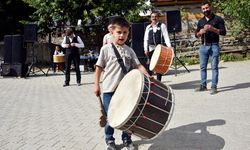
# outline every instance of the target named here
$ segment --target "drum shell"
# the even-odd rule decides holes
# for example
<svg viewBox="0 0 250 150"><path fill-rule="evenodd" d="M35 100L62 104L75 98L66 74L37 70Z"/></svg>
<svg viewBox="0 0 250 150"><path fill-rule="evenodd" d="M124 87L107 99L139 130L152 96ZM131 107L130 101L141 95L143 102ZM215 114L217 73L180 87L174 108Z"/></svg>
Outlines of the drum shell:
<svg viewBox="0 0 250 150"><path fill-rule="evenodd" d="M167 97L169 97L168 101L161 99L154 94L151 93L148 98L147 103L146 105L143 98L142 97L138 107L134 113L133 116L137 116L142 112L140 112L142 109L143 116L138 118L136 121L132 117L124 126L119 129L123 130L127 130L132 133L144 139L150 139L155 137L164 129L166 124L170 118L173 105L172 100L173 99L172 94L165 85L155 80L153 82L159 84L157 85L161 87L153 86L151 86L151 90L162 96ZM131 128L127 129L127 125L128 126L132 125L129 123L132 121L135 123ZM150 132L148 132L140 128L144 128L150 131L152 131L156 133L157 134L154 134ZM148 120L148 118L153 120L154 122Z"/></svg>
<svg viewBox="0 0 250 150"><path fill-rule="evenodd" d="M174 55L173 49L169 47L166 47L162 45L157 45L156 49L153 54L152 59L150 63L150 70L155 72L158 73L162 74L166 74L171 66L173 57ZM160 54L159 57L154 56L157 50L160 50ZM156 60L156 63L157 64L153 65L152 64L155 63ZM153 60L154 58L155 60Z"/></svg>
<svg viewBox="0 0 250 150"><path fill-rule="evenodd" d="M53 62L56 63L63 63L64 61L64 55L53 55Z"/></svg>
<svg viewBox="0 0 250 150"><path fill-rule="evenodd" d="M142 80L142 85L139 96L136 103L131 101L129 102L126 96L124 96L128 94L127 91L123 91L125 95L121 96L123 94L119 94L119 92L123 92L119 89L123 89L120 84L117 89L118 92L112 97L111 104L110 104L108 117L114 114L119 114L116 115L117 119L113 118L108 118L109 122L112 127L131 133L143 139L150 139L154 138L160 134L167 126L171 118L173 111L174 104L174 100L173 93L171 88L158 81L154 79L151 79L143 75ZM126 117L120 120L124 115L123 111L117 111L113 112L118 108L112 107L120 104L123 104L122 108L128 110L132 110L129 115L125 115ZM122 83L133 82L125 80L126 82L121 81L123 86L127 87L128 85ZM127 101L127 106L120 102L122 101ZM140 80L134 77L130 80ZM137 91L135 88L131 91ZM116 101L116 105L113 99L113 97ZM129 72L124 78L130 74ZM133 105L130 104L133 103Z"/></svg>

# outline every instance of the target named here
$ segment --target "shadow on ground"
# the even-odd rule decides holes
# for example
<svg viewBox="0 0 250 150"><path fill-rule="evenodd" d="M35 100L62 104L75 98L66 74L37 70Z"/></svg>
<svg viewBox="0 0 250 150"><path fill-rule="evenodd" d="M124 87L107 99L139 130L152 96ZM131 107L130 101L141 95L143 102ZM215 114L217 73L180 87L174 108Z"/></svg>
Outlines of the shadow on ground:
<svg viewBox="0 0 250 150"><path fill-rule="evenodd" d="M146 141L144 140L134 141L135 145L137 145L137 149L140 144L152 144L149 148L149 150L202 150L219 150L223 148L225 144L225 142L223 138L217 135L209 133L210 132L206 129L209 127L214 126L224 125L226 123L225 120L220 119L216 120L211 120L211 121L195 123L187 125L182 126L165 131L156 138L155 139Z"/></svg>
<svg viewBox="0 0 250 150"><path fill-rule="evenodd" d="M223 87L218 88L218 92L222 92L234 90L248 88L250 87L250 82L246 83L240 83L235 85Z"/></svg>
<svg viewBox="0 0 250 150"><path fill-rule="evenodd" d="M164 75L172 75L176 74L178 77L178 74L187 73L189 72L184 68L180 69L178 67L176 71L173 69L172 69L167 72L168 73ZM188 69L188 66L187 69L191 72L195 71L199 71L199 68L195 69Z"/></svg>
<svg viewBox="0 0 250 150"><path fill-rule="evenodd" d="M173 89L194 89L198 87L199 87L200 83L200 80L194 80L196 81L182 82L184 83L174 84L169 84L169 86ZM207 80L207 83L211 82L211 80Z"/></svg>

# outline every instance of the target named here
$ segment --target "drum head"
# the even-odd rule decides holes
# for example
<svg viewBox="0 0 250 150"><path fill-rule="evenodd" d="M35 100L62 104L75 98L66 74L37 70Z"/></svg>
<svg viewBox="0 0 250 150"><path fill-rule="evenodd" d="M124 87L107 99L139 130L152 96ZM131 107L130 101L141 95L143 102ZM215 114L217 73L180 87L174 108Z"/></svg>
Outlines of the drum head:
<svg viewBox="0 0 250 150"><path fill-rule="evenodd" d="M139 70L135 69L131 71L122 79L122 80L116 90L116 91L113 96L110 103L108 113L108 121L110 126L114 128L119 128L123 126L131 117L135 111L137 107L137 105L140 101L144 85L144 76Z"/></svg>
<svg viewBox="0 0 250 150"><path fill-rule="evenodd" d="M161 53L161 46L162 45L158 44L155 49L151 58L149 68L152 72L153 71L155 67L156 66Z"/></svg>

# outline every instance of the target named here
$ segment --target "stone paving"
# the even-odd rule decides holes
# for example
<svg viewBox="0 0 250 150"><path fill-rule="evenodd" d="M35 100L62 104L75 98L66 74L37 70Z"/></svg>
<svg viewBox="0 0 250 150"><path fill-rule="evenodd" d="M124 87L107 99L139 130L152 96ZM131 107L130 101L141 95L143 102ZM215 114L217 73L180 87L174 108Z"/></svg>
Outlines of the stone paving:
<svg viewBox="0 0 250 150"><path fill-rule="evenodd" d="M104 141L104 129L99 127L98 122L100 113L98 100L93 93L93 89L94 73L82 73L82 86L77 86L74 72L71 75L71 86L67 87L62 87L64 80L64 75L59 72L55 74L51 73L46 77L41 74L33 75L27 78L0 77L0 150L102 150L106 148ZM152 140L143 140L133 135L133 139L137 149L142 150L216 150L224 149L227 150L245 150L250 149L250 108L250 61L244 61L240 62L234 62L220 63L220 72L218 89L219 93L210 96L209 91L201 92L194 92L194 88L199 85L199 65L187 66L191 72L187 73L183 67L178 69L178 73L176 77L172 68L167 75L163 76L163 83L173 88L175 99L175 109L170 123L164 132L156 138ZM126 149L121 145L120 130L115 131L116 142L121 150ZM211 79L211 71L208 70L209 88Z"/></svg>

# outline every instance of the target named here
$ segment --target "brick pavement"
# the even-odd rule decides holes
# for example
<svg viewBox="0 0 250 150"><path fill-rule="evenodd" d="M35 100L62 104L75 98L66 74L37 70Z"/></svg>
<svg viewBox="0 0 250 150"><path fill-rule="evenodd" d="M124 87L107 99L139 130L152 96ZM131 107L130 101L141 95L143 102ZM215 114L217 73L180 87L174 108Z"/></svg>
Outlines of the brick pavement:
<svg viewBox="0 0 250 150"><path fill-rule="evenodd" d="M75 75L71 74L71 86L67 87L62 87L64 76L59 73L55 75L49 74L49 76L31 76L26 79L22 78L0 78L0 150L101 150L105 148L103 129L98 126L99 106L98 101L92 91L93 87L93 73L82 74L82 86L78 87L75 81ZM160 136L153 140L147 141L143 141L138 138L133 136L137 149L142 150L183 150L204 149L211 150L224 149L228 150L235 149L249 149L250 137L250 120L248 116L250 115L249 105L250 89L250 60L244 62L224 63L220 64L221 70L220 69L219 94L211 96L208 92L196 93L192 90L199 84L199 71L197 65L188 66L192 73L188 73L183 69L179 69L179 74L175 77L172 69L167 75L163 77L163 83L172 87L175 94L176 104L174 114L167 129ZM117 144L121 144L120 135L120 131L116 131ZM210 73L207 78L210 78Z"/></svg>

